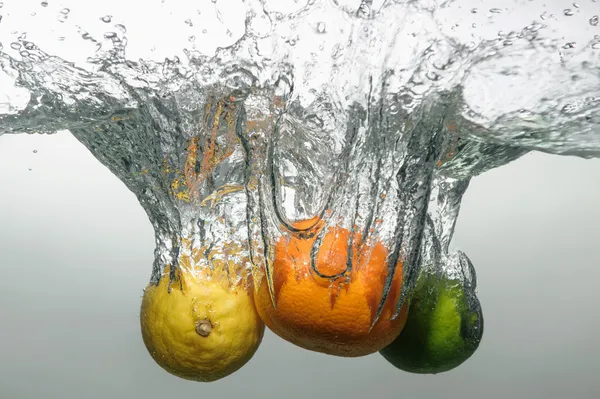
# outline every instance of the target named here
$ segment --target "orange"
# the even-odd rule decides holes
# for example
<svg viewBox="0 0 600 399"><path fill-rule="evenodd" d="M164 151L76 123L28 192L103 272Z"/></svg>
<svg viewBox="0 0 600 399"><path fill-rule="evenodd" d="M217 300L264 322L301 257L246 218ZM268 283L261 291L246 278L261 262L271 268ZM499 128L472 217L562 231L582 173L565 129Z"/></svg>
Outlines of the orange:
<svg viewBox="0 0 600 399"><path fill-rule="evenodd" d="M280 239L276 244L273 271L274 306L265 276L255 294L255 303L260 317L273 332L282 338L302 348L332 355L351 357L362 356L377 352L388 345L398 337L405 324L407 316L407 305L403 306L399 315L392 320L402 286L402 262L396 265L391 287L377 322L373 324L383 293L388 270L388 251L381 242L371 243L362 242L360 234L353 234L351 244L349 240L351 233L343 227L331 227L324 233L321 244L316 253L314 269L311 263L311 251L319 235L319 229L323 224L321 220L315 228ZM295 229L302 229L314 224L314 220L295 223ZM352 261L348 262L348 249L352 247Z"/></svg>

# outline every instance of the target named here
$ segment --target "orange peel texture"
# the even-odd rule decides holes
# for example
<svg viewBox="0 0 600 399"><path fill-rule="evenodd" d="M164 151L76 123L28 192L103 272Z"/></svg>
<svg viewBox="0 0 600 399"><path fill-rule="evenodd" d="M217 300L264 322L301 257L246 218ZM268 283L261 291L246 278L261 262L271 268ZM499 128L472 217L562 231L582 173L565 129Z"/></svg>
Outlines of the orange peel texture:
<svg viewBox="0 0 600 399"><path fill-rule="evenodd" d="M276 307L273 305L266 278L263 278L255 293L255 302L259 315L269 329L282 338L302 348L332 355L348 357L357 357L377 352L388 345L398 337L405 324L407 316L407 304L403 306L399 315L392 320L402 286L402 265L400 260L395 269L393 280L381 314L377 322L373 324L383 293L388 270L387 259L388 251L382 243L361 243L360 234L354 234L350 243L350 231L341 227L329 227L325 233L315 258L315 264L311 265L311 251L323 224L320 220L313 229L282 238L276 243L273 270L273 284ZM313 220L294 223L293 227L300 230L315 224ZM352 261L348 262L349 247L352 247Z"/></svg>

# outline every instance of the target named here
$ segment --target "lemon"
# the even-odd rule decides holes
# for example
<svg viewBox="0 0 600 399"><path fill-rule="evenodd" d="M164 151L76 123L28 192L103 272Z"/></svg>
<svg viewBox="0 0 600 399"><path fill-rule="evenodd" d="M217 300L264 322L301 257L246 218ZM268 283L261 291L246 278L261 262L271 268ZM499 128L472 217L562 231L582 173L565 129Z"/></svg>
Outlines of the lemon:
<svg viewBox="0 0 600 399"><path fill-rule="evenodd" d="M189 380L209 382L223 378L237 371L251 359L261 343L264 332L264 325L256 312L251 291L242 285L223 284L223 279L213 275L209 278L192 270L175 268L174 278L171 277L171 269L167 266L157 285L149 284L144 293L141 308L140 318L143 341L150 354L157 364L173 375Z"/></svg>
<svg viewBox="0 0 600 399"><path fill-rule="evenodd" d="M406 324L399 337L380 352L391 364L404 371L423 374L434 374L451 370L466 361L478 348L483 332L483 317L480 304L475 294L468 291L459 280L431 275L421 277L416 285Z"/></svg>

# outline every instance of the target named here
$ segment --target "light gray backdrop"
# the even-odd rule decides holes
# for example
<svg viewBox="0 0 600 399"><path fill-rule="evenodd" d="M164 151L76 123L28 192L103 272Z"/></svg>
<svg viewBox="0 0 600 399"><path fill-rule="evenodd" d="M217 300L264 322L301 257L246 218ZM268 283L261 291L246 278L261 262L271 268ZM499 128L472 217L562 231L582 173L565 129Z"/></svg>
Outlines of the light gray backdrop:
<svg viewBox="0 0 600 399"><path fill-rule="evenodd" d="M134 195L67 132L51 136L0 136L0 399L213 398L249 398L272 399L295 398L407 398L600 398L599 326L600 238L600 161L535 154L474 179L466 195L454 242L470 256L478 272L479 294L485 317L485 334L479 351L459 369L436 376L412 375L396 370L377 354L359 359L342 359L301 350L268 333L256 355L240 372L213 384L190 383L167 374L153 362L142 343L138 322L140 295L149 278L155 243L152 228Z"/></svg>

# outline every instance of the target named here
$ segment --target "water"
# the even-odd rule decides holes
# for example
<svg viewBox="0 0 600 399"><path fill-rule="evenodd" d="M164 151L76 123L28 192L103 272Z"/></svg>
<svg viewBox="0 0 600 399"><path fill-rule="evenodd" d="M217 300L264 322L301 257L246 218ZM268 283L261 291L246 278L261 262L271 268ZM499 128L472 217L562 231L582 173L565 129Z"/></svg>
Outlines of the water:
<svg viewBox="0 0 600 399"><path fill-rule="evenodd" d="M438 1L353 1L347 0L273 1L205 2L147 2L143 16L126 23L124 17L140 13L131 3L93 5L24 3L6 0L0 10L0 133L50 133L67 129L136 194L156 230L156 253L152 279L156 280L167 264L193 262L208 270L235 264L228 278L242 281L251 272L257 282L264 273L270 283L275 242L294 235L320 232L315 227L298 231L295 221L314 218L358 232L365 252L378 240L388 248L390 265L402 260L406 283L399 309L418 271L454 271L471 292L476 288L474 269L466 255L451 248L451 240L462 197L472 177L516 159L530 151L591 158L600 155L600 33L597 22L598 4L590 0L574 8L571 2L494 2Z"/></svg>

